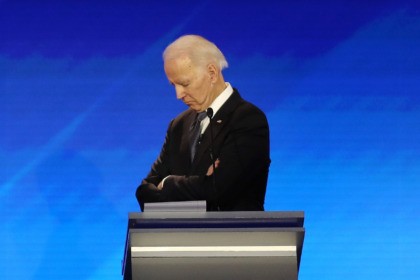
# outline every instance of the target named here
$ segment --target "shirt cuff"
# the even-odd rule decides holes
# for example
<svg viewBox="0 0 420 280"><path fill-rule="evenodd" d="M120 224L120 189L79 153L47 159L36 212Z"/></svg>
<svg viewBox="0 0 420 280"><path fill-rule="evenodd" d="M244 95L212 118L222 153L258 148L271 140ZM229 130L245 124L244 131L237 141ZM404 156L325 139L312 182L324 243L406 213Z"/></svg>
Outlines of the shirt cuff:
<svg viewBox="0 0 420 280"><path fill-rule="evenodd" d="M164 188L164 184L166 179L172 175L169 175L165 177L162 181L160 185L161 185L161 188L159 190L163 189Z"/></svg>

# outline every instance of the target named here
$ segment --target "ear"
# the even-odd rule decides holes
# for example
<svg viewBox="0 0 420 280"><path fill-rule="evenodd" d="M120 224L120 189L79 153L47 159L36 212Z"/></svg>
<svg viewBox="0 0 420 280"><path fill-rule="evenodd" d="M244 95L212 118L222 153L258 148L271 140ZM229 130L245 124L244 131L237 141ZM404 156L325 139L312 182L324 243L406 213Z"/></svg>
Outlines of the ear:
<svg viewBox="0 0 420 280"><path fill-rule="evenodd" d="M214 64L210 63L207 67L207 69L210 79L212 83L216 83L219 77L219 73L218 69Z"/></svg>

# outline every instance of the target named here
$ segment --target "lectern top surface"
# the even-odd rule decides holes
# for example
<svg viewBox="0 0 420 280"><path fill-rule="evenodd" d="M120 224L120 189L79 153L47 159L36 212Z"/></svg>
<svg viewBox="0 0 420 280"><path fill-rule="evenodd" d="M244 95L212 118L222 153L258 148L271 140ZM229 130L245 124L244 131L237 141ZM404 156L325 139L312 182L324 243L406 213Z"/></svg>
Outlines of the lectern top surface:
<svg viewBox="0 0 420 280"><path fill-rule="evenodd" d="M199 227L202 225L206 227L223 227L234 224L237 226L243 225L247 227L302 227L304 220L304 211L265 211L245 211L243 212L142 212L135 212L129 213L130 228L146 228L150 226L155 227L170 227L174 225L185 227Z"/></svg>

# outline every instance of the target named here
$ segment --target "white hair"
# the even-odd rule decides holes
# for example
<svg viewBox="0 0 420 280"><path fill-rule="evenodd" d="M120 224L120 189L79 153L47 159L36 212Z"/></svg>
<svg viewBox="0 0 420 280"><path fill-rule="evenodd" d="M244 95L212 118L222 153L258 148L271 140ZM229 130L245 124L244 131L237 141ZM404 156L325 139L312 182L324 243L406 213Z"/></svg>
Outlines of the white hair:
<svg viewBox="0 0 420 280"><path fill-rule="evenodd" d="M199 66L206 66L210 63L212 63L221 70L228 67L228 63L225 58L223 54L220 50L215 44L200 36L196 35L185 35L180 37L168 46L166 48L163 53L163 60L166 61L184 56L189 57L193 63Z"/></svg>

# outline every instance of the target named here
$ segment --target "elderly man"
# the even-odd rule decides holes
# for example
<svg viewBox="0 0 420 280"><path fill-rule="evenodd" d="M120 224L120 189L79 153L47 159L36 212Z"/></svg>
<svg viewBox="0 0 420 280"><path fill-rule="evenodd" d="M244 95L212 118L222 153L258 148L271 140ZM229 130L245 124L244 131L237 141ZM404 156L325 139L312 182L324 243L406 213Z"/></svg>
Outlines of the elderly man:
<svg viewBox="0 0 420 280"><path fill-rule="evenodd" d="M214 44L202 37L194 35L187 35L179 38L167 47L163 53L164 69L169 82L175 89L177 98L183 101L189 108L170 122L164 143L159 156L153 164L149 173L137 189L136 196L142 210L145 203L158 202L203 200L207 201L207 211L254 211L263 210L270 159L269 154L269 128L265 114L255 106L241 98L237 90L224 80L222 71L228 64L223 54Z"/></svg>

